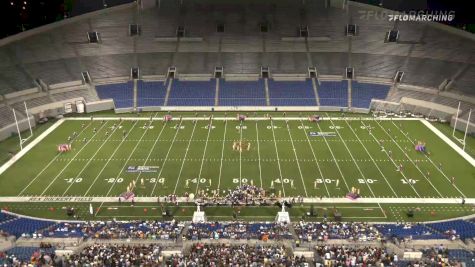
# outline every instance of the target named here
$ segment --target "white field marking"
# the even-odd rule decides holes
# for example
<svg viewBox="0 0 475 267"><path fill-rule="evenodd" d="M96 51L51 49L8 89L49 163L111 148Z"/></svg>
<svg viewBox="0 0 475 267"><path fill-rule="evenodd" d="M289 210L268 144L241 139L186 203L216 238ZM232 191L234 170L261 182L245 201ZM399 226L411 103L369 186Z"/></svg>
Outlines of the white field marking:
<svg viewBox="0 0 475 267"><path fill-rule="evenodd" d="M448 182L452 185L451 181L443 171L439 168L437 166L427 154L423 153L425 156L439 172L445 177ZM410 142L411 140L407 134L405 134L392 120L392 124L407 138ZM454 188L465 198L466 198L465 194L454 184Z"/></svg>
<svg viewBox="0 0 475 267"><path fill-rule="evenodd" d="M45 170L49 168L49 166L63 153L58 153L39 173L26 185L18 195L18 196L22 195L25 190L42 174ZM36 139L25 148L21 151L18 153L20 153L23 151L27 151L24 149L30 149L37 143L32 143L38 140L38 143L44 138L51 132L61 125L65 120L60 120L55 128L52 126L47 130L47 132L43 137L43 134L39 137ZM77 136L78 136L91 125L90 123L80 131ZM6 163L8 164L10 161ZM33 145L30 147L28 146ZM49 131L48 130L52 129Z"/></svg>
<svg viewBox="0 0 475 267"><path fill-rule="evenodd" d="M261 161L260 150L259 133L257 124L257 120L256 122L256 136L257 146L258 156L259 170L260 186L262 189L263 185L262 174Z"/></svg>
<svg viewBox="0 0 475 267"><path fill-rule="evenodd" d="M276 141L275 140L275 136L274 127L272 119L271 120L271 126L273 137L275 150L276 152L278 167L280 176L280 180L284 196L285 198L285 190L284 186L282 173L280 161L277 145Z"/></svg>
<svg viewBox="0 0 475 267"><path fill-rule="evenodd" d="M223 158L224 154L224 150L226 137L227 125L227 121L225 121L224 126L224 136L222 142L222 147L220 163L219 175L218 182L218 187L217 185L218 192L219 192L221 180L222 174Z"/></svg>
<svg viewBox="0 0 475 267"><path fill-rule="evenodd" d="M423 119L418 120L422 123L436 135L441 139L448 145L453 149L473 166L475 167L475 159L472 157L460 147L456 144L448 137L439 130L429 122L428 121L424 119Z"/></svg>
<svg viewBox="0 0 475 267"><path fill-rule="evenodd" d="M157 218L157 216L155 215L139 215L141 216L135 215L117 215L112 217L123 218ZM370 217L365 217L355 216L357 217L351 216L345 216L345 218L356 219L384 219L388 217L378 217L374 216ZM275 218L275 216L263 216L247 215L243 216L241 215L238 217L250 218L254 217L255 218ZM172 217L183 218L189 218L193 216L189 215L175 215ZM207 216L210 218L229 218L232 216L226 216L222 215L224 216ZM103 218L109 218L112 216L102 215L99 215L94 217ZM325 218L323 217L318 216L314 218Z"/></svg>
<svg viewBox="0 0 475 267"><path fill-rule="evenodd" d="M123 140L125 140L127 138L134 128L138 121L136 121L132 126L126 136L121 142L114 150L107 161L102 168L93 181L83 196L85 197L89 192L92 188L94 184L95 184L97 180L102 174L104 170L105 170L109 163L112 159L123 143Z"/></svg>
<svg viewBox="0 0 475 267"><path fill-rule="evenodd" d="M107 198L114 187L117 182L118 179L117 179L123 171L124 169L127 165L130 159L135 152L140 143L140 142L146 134L150 128L151 127L147 127L143 132L143 133L141 136L141 137L134 147L132 151L130 152L129 156L122 167L121 167L119 171L115 177L114 181L106 194L106 196ZM95 215L99 212L102 207L104 203L105 202L102 202L97 211ZM148 125L151 126L152 122L151 120ZM156 116L158 113L155 114L155 115Z"/></svg>
<svg viewBox="0 0 475 267"><path fill-rule="evenodd" d="M313 156L314 161L316 164L318 170L322 179L326 179L324 177L321 169L316 156L314 150L307 133L305 130L304 125L301 119L300 122L302 129L307 140ZM327 186L326 183L323 183L327 192L328 196L329 198L330 196L330 194Z"/></svg>
<svg viewBox="0 0 475 267"><path fill-rule="evenodd" d="M339 172L348 191L349 193L350 189L347 183L345 176L344 176L340 167L337 160L336 159L330 146L328 142L327 141L326 136L323 136L323 140L325 140L325 144L326 144L332 156L333 160L335 163ZM319 131L323 131L322 130L319 124L317 122L316 124L319 129Z"/></svg>
<svg viewBox="0 0 475 267"><path fill-rule="evenodd" d="M363 204L374 204L376 205L380 203L391 204L454 204L461 205L461 198L440 198L436 197L430 198L374 198L360 198L356 200L351 200L347 198L340 197L338 198L303 198L303 202L308 204L337 203L347 203L352 205ZM70 202L79 203L100 203L104 202L109 203L117 203L117 197L84 197L80 196L52 197L48 196L38 197L23 196L19 197L0 197L0 202L2 203L6 202L13 203L23 202L36 203ZM134 202L141 203L156 203L157 199L156 197L136 197ZM178 197L176 202L183 203L189 203L189 199L185 197ZM475 204L475 198L466 198L466 205ZM281 198L278 200L289 200L289 198Z"/></svg>
<svg viewBox="0 0 475 267"><path fill-rule="evenodd" d="M0 167L0 175L2 174L15 163L19 160L35 146L48 136L51 133L59 127L65 121L64 119L60 119L42 133L36 138L34 140L30 142L21 150Z"/></svg>
<svg viewBox="0 0 475 267"><path fill-rule="evenodd" d="M414 191L418 197L421 197L419 193L417 191L413 185L406 176L402 170L400 170L399 173L403 176L407 183ZM384 152L396 168L400 167L395 163L395 162L393 159L386 150ZM378 141L376 137L374 136L372 132L369 132L370 136L372 136L376 143L378 143ZM361 121L362 125L366 127L368 127L363 123L365 122Z"/></svg>
<svg viewBox="0 0 475 267"><path fill-rule="evenodd" d="M186 159L191 143L193 139L193 137L196 127L198 123L198 121L197 120L194 124L192 131L191 136L188 142L187 148L186 148L185 152L180 169L177 179L177 181L174 189L173 194L175 194L179 181L180 180L184 165L185 165ZM199 182L198 180L197 182ZM158 179L157 180L158 182Z"/></svg>
<svg viewBox="0 0 475 267"><path fill-rule="evenodd" d="M342 141L348 153L352 159L360 174L362 179L364 179L365 183L373 196L374 197L376 198L376 196L373 191L366 179L366 178L358 164L353 156L352 152L351 152L346 143L341 137L339 131L331 119L330 121L331 123L334 127L334 129L337 134Z"/></svg>
<svg viewBox="0 0 475 267"><path fill-rule="evenodd" d="M157 143L161 136L163 131L167 125L166 121L165 123L164 121L163 126L158 136L155 140L155 141L152 146L145 160L143 165L144 165L145 167L148 162L152 153L155 148ZM135 183L137 183L142 174L142 172L139 172L139 173L136 179L135 178ZM157 177L157 181L159 178L160 177Z"/></svg>
<svg viewBox="0 0 475 267"><path fill-rule="evenodd" d="M305 196L308 197L308 195L306 187L303 176L302 172L298 158L295 146L294 145L293 139L290 131L288 123L286 121L286 126L291 142L294 154L297 164L299 172L301 178L302 184L304 188Z"/></svg>
<svg viewBox="0 0 475 267"><path fill-rule="evenodd" d="M80 153L91 141L90 138L79 150L73 157L72 160L67 163L61 170L53 179L48 185L42 192L39 196L43 196L45 193L57 179L69 166ZM96 136L101 130L108 122L104 122L106 123L103 123L96 133L94 133L92 137Z"/></svg>
<svg viewBox="0 0 475 267"><path fill-rule="evenodd" d="M166 163L168 161L168 157L171 150L175 142L176 136L177 136L179 131L180 131L180 127L183 121L184 120L180 120L179 124L177 125L175 133L172 141L166 155L159 172L157 178L156 183L155 181L154 186L150 194L150 196L152 196L158 183L158 181L160 178Z"/></svg>
<svg viewBox="0 0 475 267"><path fill-rule="evenodd" d="M392 140L409 160L417 169L422 175L429 183L432 187L439 195L440 197L444 197L443 196L438 190L420 169L409 156L400 146L386 130L381 125L378 121L379 120L375 120L378 125Z"/></svg>
<svg viewBox="0 0 475 267"><path fill-rule="evenodd" d="M195 194L197 195L198 193L200 182L202 171L204 163L204 161L206 154L208 142L209 137L212 127L212 119L210 119L210 124L208 128L207 138L206 140L204 149L203 154L201 161L201 164L199 172L197 184Z"/></svg>
<svg viewBox="0 0 475 267"><path fill-rule="evenodd" d="M136 121L134 120L144 121L148 121L151 119L148 117L94 117L94 121L101 120L110 121L123 119L122 120ZM320 119L324 121L327 120L339 121L344 120L374 120L373 117L326 117ZM196 117L193 116L189 117L182 117L182 120L187 121L197 120L198 121L203 121L209 119L206 117ZM293 120L297 121L301 119L300 117L272 117L272 119L276 121L285 120ZM261 117L250 117L246 118L246 121L266 121L270 119L263 116ZM65 120L86 121L90 121L90 117L73 117L69 118L65 118ZM226 120L231 121L236 121L236 117L231 117L214 117L214 120L218 121L222 121ZM420 121L420 118L397 118L398 121ZM393 120L393 118L379 118L382 120ZM176 121L180 120L180 118L173 118L172 121ZM151 120L162 120L162 118L154 118ZM237 112L234 109L233 112Z"/></svg>
<svg viewBox="0 0 475 267"><path fill-rule="evenodd" d="M239 152L239 186L243 185L242 184L242 150L240 147ZM242 143L242 134L243 130L242 125L242 121L240 121L240 143Z"/></svg>
<svg viewBox="0 0 475 267"><path fill-rule="evenodd" d="M365 145L360 141L360 143L363 147L367 154L370 158L379 172L386 182L391 190L393 192L394 196L399 197L393 188L384 174L379 167L374 159L369 152ZM345 121L348 126L358 140L360 140L359 137L348 122L349 121Z"/></svg>
<svg viewBox="0 0 475 267"><path fill-rule="evenodd" d="M98 153L107 142L109 139L119 127L117 127L121 125L122 121L118 123L118 125L111 133L106 139L100 146L96 151L89 159L87 162L73 180L74 181L78 178L80 177L80 176L89 165ZM62 196L64 196L67 192L67 191L76 183L72 182L66 189L63 193Z"/></svg>

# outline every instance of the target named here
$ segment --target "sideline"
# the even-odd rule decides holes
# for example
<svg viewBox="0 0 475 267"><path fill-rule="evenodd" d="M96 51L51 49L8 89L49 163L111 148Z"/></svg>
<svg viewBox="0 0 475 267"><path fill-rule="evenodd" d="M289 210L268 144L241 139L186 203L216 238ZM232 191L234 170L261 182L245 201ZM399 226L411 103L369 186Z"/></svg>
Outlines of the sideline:
<svg viewBox="0 0 475 267"><path fill-rule="evenodd" d="M65 121L64 119L60 119L51 126L31 142L22 150L16 154L8 161L0 167L0 175L2 174L10 167L21 158L35 146L57 128Z"/></svg>
<svg viewBox="0 0 475 267"><path fill-rule="evenodd" d="M370 203L375 204L379 203L398 204L461 204L462 200L461 198L360 198L356 200L352 200L347 198L303 198L303 203L348 203L357 204ZM71 196L65 197L43 196L23 196L19 197L0 197L0 202L21 202L38 203L61 202L88 203L102 202L109 203L118 203L119 196L111 197L85 197ZM158 197L134 197L134 203L141 202L158 203ZM185 197L177 197L177 202L181 203L200 202L200 199L191 200ZM465 204L475 204L475 198L465 198ZM283 200L291 201L292 197L280 198L281 202ZM163 195L160 199L160 203L165 202Z"/></svg>

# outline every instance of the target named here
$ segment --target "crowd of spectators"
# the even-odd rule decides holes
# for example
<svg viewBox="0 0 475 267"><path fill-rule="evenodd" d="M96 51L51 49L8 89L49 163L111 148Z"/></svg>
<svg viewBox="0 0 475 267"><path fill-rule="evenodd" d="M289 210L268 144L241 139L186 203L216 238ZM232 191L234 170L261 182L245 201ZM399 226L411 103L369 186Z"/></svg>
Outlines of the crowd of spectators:
<svg viewBox="0 0 475 267"><path fill-rule="evenodd" d="M71 223L62 223L51 227L43 232L43 236L58 236L63 235L83 237L99 239L141 239L164 240L176 240L180 234L184 226L184 225L174 220L170 222L150 221L139 221L121 222L117 221L101 222Z"/></svg>
<svg viewBox="0 0 475 267"><path fill-rule="evenodd" d="M215 239L251 239L267 240L270 239L288 239L293 238L289 228L289 225L285 223L248 223L244 222L222 223L217 222L213 223L205 223L191 224L186 231L183 237L188 240Z"/></svg>
<svg viewBox="0 0 475 267"><path fill-rule="evenodd" d="M56 266L55 262L57 258L54 251L54 248L50 247L45 247L40 249L36 249L32 252L30 248L25 249L17 248L18 253L14 252L8 252L0 251L0 266Z"/></svg>
<svg viewBox="0 0 475 267"><path fill-rule="evenodd" d="M199 243L193 245L189 254L187 255L177 255L166 258L166 262L167 266L301 266L306 263L306 259L302 257L295 257L283 246L261 246L259 245L253 246L245 244L243 245L217 244L203 244Z"/></svg>
<svg viewBox="0 0 475 267"><path fill-rule="evenodd" d="M162 261L161 251L162 253L162 247L156 244L136 246L120 244L95 244L85 248L78 254L70 255L59 258L55 261L57 266L69 266L73 267L86 266L119 266L123 267L134 266L160 266Z"/></svg>
<svg viewBox="0 0 475 267"><path fill-rule="evenodd" d="M322 222L309 222L301 221L293 227L300 241L324 241L330 239L344 239L352 241L368 241L381 240L382 236L375 226L373 226L366 223L352 222L330 222L326 221Z"/></svg>
<svg viewBox="0 0 475 267"><path fill-rule="evenodd" d="M354 248L343 246L316 246L315 260L316 266L395 266L398 261L397 255L387 252L386 249L373 247Z"/></svg>

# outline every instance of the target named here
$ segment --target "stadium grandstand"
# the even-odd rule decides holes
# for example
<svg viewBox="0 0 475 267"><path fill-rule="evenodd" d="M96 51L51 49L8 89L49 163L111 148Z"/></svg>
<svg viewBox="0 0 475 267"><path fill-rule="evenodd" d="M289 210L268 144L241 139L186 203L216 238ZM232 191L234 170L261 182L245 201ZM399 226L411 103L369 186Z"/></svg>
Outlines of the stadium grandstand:
<svg viewBox="0 0 475 267"><path fill-rule="evenodd" d="M0 6L9 22L1 31L0 47L0 265L7 266L475 266L475 63L475 38L468 4L457 5L451 1L249 0L122 0L30 1L8 0Z"/></svg>

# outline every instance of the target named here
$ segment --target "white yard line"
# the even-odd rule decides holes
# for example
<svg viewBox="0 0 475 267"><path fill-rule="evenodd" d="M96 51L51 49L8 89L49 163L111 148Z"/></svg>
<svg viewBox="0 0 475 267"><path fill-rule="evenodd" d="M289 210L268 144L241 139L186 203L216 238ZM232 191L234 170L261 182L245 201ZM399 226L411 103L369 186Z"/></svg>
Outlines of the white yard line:
<svg viewBox="0 0 475 267"><path fill-rule="evenodd" d="M272 119L271 120L271 126L273 137L275 150L277 158L278 167L280 176L280 182L282 187L284 198L285 196L285 190L283 180L282 172L279 155L277 145L275 136L274 127Z"/></svg>
<svg viewBox="0 0 475 267"><path fill-rule="evenodd" d="M166 163L168 159L169 154L174 144L179 131L180 131L181 123L182 125L183 120L180 120L179 124L178 124L173 138L171 143L164 160L161 167L155 183L152 190L150 194L152 197L155 190L164 168Z"/></svg>
<svg viewBox="0 0 475 267"><path fill-rule="evenodd" d="M62 196L65 196L68 190L75 184L75 180L79 178L80 176L93 160L98 153L107 142L112 136L119 127L120 126L122 122L120 122L106 139L95 152L89 159L87 162L80 171L74 178L73 180L63 193Z"/></svg>
<svg viewBox="0 0 475 267"><path fill-rule="evenodd" d="M376 198L376 196L373 191L371 187L367 181L366 177L363 173L359 165L355 159L352 152L351 151L344 140L342 138L339 132L339 131L331 119L330 121L331 123L334 127L334 129L337 134L344 145L348 153L352 159L352 160L357 168L357 169L360 174L362 179L364 179L365 183L370 191L373 197Z"/></svg>
<svg viewBox="0 0 475 267"><path fill-rule="evenodd" d="M72 160L67 163L61 170L53 179L48 185L42 192L40 195L43 196L45 193L58 178L69 166L80 153L91 141L92 138L97 135L108 122L104 122L101 126L86 143L80 149L73 157Z"/></svg>
<svg viewBox="0 0 475 267"><path fill-rule="evenodd" d="M422 123L441 139L461 156L466 160L474 167L475 167L475 159L472 157L460 147L456 144L448 137L445 135L428 121L424 119L420 119L421 124Z"/></svg>
<svg viewBox="0 0 475 267"><path fill-rule="evenodd" d="M27 153L35 146L50 134L62 124L66 120L62 119L60 120L59 120L51 126L36 138L32 141L16 154L13 157L0 167L0 175L2 174L16 162L20 159ZM51 160L49 164L51 164L59 155L59 154L52 160ZM83 129L80 133L82 133ZM46 166L45 169L47 168Z"/></svg>
<svg viewBox="0 0 475 267"><path fill-rule="evenodd" d="M348 147L346 143L341 136L337 128L333 122L334 121L330 120L331 123L334 127L335 131L339 137L342 141L346 149L351 157L364 181L374 198L377 198L367 180L361 169L355 159L352 153ZM383 213L386 218L387 216L385 212L380 203L377 203L380 208L381 212ZM347 121L345 120L344 120L345 122Z"/></svg>
<svg viewBox="0 0 475 267"><path fill-rule="evenodd" d="M259 173L260 183L260 187L263 188L262 172L261 161L260 150L259 133L257 124L257 120L255 125L256 127L256 133L257 149L258 155Z"/></svg>
<svg viewBox="0 0 475 267"><path fill-rule="evenodd" d="M402 170L400 170L399 173L403 176L407 183L414 191L418 197L421 197L413 185L406 176ZM386 150L384 152L396 168L400 167L395 163L395 162L393 159ZM376 143L378 143L378 141L376 137L374 136L372 132L369 132L369 135L372 136ZM367 124L366 126L361 120L362 125L367 128Z"/></svg>
<svg viewBox="0 0 475 267"><path fill-rule="evenodd" d="M22 156L31 149L31 148L42 140L66 120L60 120L60 121L52 126L46 131L31 143L16 155L9 161L4 165L3 164L2 168L3 171L0 171L0 174L14 163ZM18 195L18 196L22 195L25 190L46 170L50 167L49 166L63 153L59 153L32 179L27 185L26 185ZM81 130L78 135L78 136L91 125L89 124ZM11 161L12 161L11 165L7 166Z"/></svg>
<svg viewBox="0 0 475 267"><path fill-rule="evenodd" d="M319 164L315 153L311 142L306 131L305 130L302 120L300 120L300 123L302 127L302 131L303 130L306 137L307 141L312 153L314 161L320 174L320 176L324 183L323 183L327 192L328 196L329 197L330 197L330 193L326 184L324 180L325 180L325 178L320 167L320 164Z"/></svg>
<svg viewBox="0 0 475 267"><path fill-rule="evenodd" d="M350 192L350 189L347 183L345 176L344 176L340 167L337 160L336 159L332 150L326 138L327 138L326 136L322 136L322 137L330 152L332 156L333 160L333 161L336 165L342 179L346 187L348 192ZM316 123L316 124L318 127L319 131L323 132L322 131L322 130L319 124L320 123Z"/></svg>
<svg viewBox="0 0 475 267"><path fill-rule="evenodd" d="M205 148L204 149L201 161L201 164L199 172L197 184L195 194L197 195L198 193L200 182L199 182L201 178L203 166L204 165L204 161L206 154L208 143L209 138L212 127L212 124L213 120L211 119L210 118L209 123L207 137L205 144ZM210 179L209 177L208 179Z"/></svg>
<svg viewBox="0 0 475 267"><path fill-rule="evenodd" d="M440 197L444 197L443 196L439 191L426 176L420 168L414 162L404 150L404 149L400 147L400 146L394 139L378 121L379 120L375 120L375 121L378 125L391 139L398 147L403 153L406 157L416 168L422 175L425 179L432 187L438 194Z"/></svg>
<svg viewBox="0 0 475 267"><path fill-rule="evenodd" d="M239 153L239 186L243 185L242 184L242 149L240 146ZM239 141L241 145L242 143L242 134L243 130L242 125L243 124L241 120L240 123L240 127L239 131L240 133L240 137Z"/></svg>
<svg viewBox="0 0 475 267"><path fill-rule="evenodd" d="M198 121L195 121L194 124L192 132L188 142L187 146L182 162L179 173L177 179L176 184L174 189L173 194L175 194L180 180L184 165L185 165L187 155L192 141L193 141L193 137ZM196 182L199 183L199 181Z"/></svg>
<svg viewBox="0 0 475 267"><path fill-rule="evenodd" d="M220 166L219 173L218 184L217 188L219 193L221 180L222 174L222 168L223 164L224 150L226 137L227 127L227 121L225 121L224 126L224 134L222 142L222 148L221 153Z"/></svg>
<svg viewBox="0 0 475 267"><path fill-rule="evenodd" d="M388 185L392 192L393 192L394 196L399 197L398 195L393 188L384 174L377 164L376 162L369 152L365 145L361 141L359 137L348 122L349 121L345 121L350 130L351 130L358 140L370 158L377 169Z"/></svg>
<svg viewBox="0 0 475 267"><path fill-rule="evenodd" d="M158 136L155 140L145 160L143 165L146 166L152 153L155 148L157 143L161 136L163 131L167 125L169 123L165 122L164 121L163 126ZM134 181L137 183L142 174L140 171L137 177ZM159 178L157 177L156 179L158 180Z"/></svg>
<svg viewBox="0 0 475 267"><path fill-rule="evenodd" d="M85 197L87 195L94 185L99 177L101 176L103 172L106 168L116 153L122 145L123 144L125 139L127 138L134 128L138 121L136 121L128 132L125 138L123 138L121 142L119 144L114 150L112 154L110 156L107 161L102 168L93 181L83 196ZM118 178L117 176L116 178Z"/></svg>
<svg viewBox="0 0 475 267"><path fill-rule="evenodd" d="M393 204L461 204L461 198L360 198L356 200L341 197L339 198L304 198L303 203L332 203L371 204L378 204L382 203ZM15 203L19 202L40 203L64 202L75 203L117 203L117 197L49 197L51 196L35 197L22 196L20 197L0 197L0 202L5 203L3 202ZM144 203L156 203L158 197L136 197L133 201ZM190 201L185 197L178 197L176 202L183 203L187 203ZM475 204L475 198L467 198L465 201L466 205Z"/></svg>
<svg viewBox="0 0 475 267"><path fill-rule="evenodd" d="M115 177L114 181L106 194L106 197L108 197L110 193L116 184L118 179L123 171L127 165L132 156L135 152L141 141L148 131L149 130L152 123L152 121L150 121L147 128L144 131L139 140L136 144L133 149L130 153L124 164L120 169ZM99 212L102 207L104 203L103 201L97 210L95 216Z"/></svg>
<svg viewBox="0 0 475 267"><path fill-rule="evenodd" d="M288 123L286 121L286 126L290 139L292 146L293 151L297 164L301 180L302 184L304 188L305 196L308 197L308 195L306 187L303 176L301 168L297 154L297 153L293 140L289 127Z"/></svg>
<svg viewBox="0 0 475 267"><path fill-rule="evenodd" d="M423 153L424 155L432 164L445 178L449 183L451 185L465 198L466 198L465 194L455 185L452 185L452 183L448 176L443 172L441 168L438 167L426 153ZM397 126L392 120L392 124L410 141L412 141L408 136L408 135L401 130L399 126Z"/></svg>
<svg viewBox="0 0 475 267"><path fill-rule="evenodd" d="M141 121L150 120L150 118L144 117L94 117L94 120L103 120L107 121L118 120L122 119L123 120L134 121L138 120ZM374 117L325 117L325 121L326 120L330 119L334 121L351 120L374 120ZM299 117L272 117L273 120L278 121L292 120L297 121L302 119ZM207 117L196 117L191 116L187 117L183 117L182 120L186 121L190 121L195 120L200 121L207 120ZM263 116L261 117L250 117L246 118L246 121L265 121L270 119ZM236 121L236 117L214 117L214 121L221 121L225 120L232 121ZM65 120L86 121L90 121L90 118L86 117L72 117L70 118L65 118ZM402 121L420 121L420 118L398 118L395 120ZM380 120L393 120L393 118L380 118ZM163 119L161 118L155 118L152 120L157 121ZM172 120L178 120L177 118Z"/></svg>

